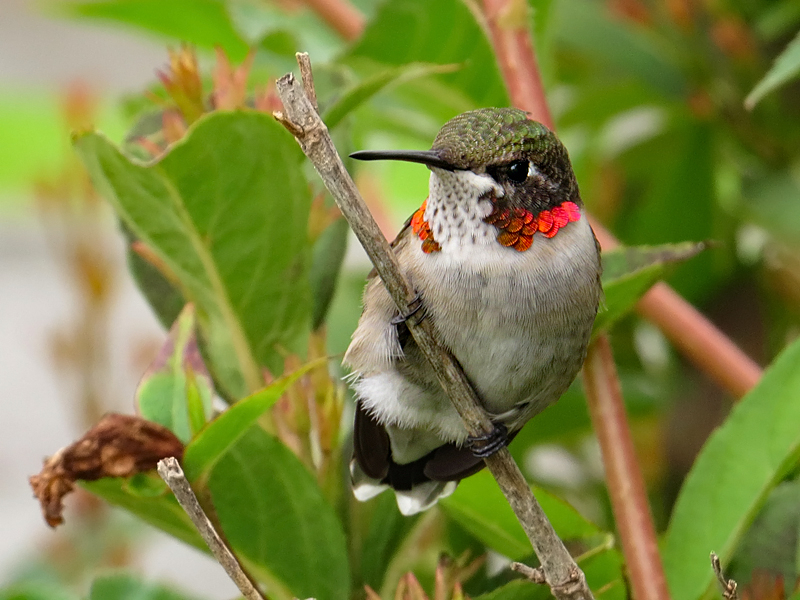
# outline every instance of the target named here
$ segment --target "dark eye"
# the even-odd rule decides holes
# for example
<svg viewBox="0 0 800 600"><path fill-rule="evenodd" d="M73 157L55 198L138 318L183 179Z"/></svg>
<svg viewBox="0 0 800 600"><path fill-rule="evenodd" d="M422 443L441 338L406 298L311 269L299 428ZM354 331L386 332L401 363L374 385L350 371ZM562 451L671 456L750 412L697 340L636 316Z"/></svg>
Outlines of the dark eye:
<svg viewBox="0 0 800 600"><path fill-rule="evenodd" d="M528 178L529 164L527 160L520 160L512 163L508 166L508 178L512 181L518 183L524 182Z"/></svg>

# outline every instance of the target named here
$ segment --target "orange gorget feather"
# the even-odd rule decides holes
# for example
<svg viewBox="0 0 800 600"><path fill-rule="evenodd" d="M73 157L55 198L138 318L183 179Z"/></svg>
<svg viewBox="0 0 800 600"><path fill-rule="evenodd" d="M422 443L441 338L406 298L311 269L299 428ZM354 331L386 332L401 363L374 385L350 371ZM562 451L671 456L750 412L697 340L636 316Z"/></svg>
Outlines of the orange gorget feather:
<svg viewBox="0 0 800 600"><path fill-rule="evenodd" d="M496 204L492 212L483 220L487 223L494 225L498 230L497 241L504 246L513 248L521 252L530 248L535 234L540 233L548 238L554 237L561 228L580 219L580 209L574 202L566 201L550 210L543 210L537 216L525 209L519 208L499 208ZM427 199L412 217L411 222L412 231L422 240L422 250L426 253L436 252L441 249L440 245L435 241L429 224L424 218L427 203Z"/></svg>

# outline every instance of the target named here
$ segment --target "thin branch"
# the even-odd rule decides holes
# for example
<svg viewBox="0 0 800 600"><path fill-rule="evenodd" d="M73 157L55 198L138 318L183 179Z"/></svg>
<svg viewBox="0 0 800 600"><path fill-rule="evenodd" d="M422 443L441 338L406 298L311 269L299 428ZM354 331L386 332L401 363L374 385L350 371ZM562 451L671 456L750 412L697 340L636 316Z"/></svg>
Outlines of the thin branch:
<svg viewBox="0 0 800 600"><path fill-rule="evenodd" d="M739 596L737 591L738 585L736 581L732 579L729 579L724 575L718 555L711 551L710 557L712 565L712 568L721 587L725 600L738 600Z"/></svg>
<svg viewBox="0 0 800 600"><path fill-rule="evenodd" d="M637 462L611 349L607 337L601 336L590 346L583 370L583 378L589 411L602 453L606 480L634 598L638 600L662 600L670 597L658 550L656 533L648 505L645 485Z"/></svg>
<svg viewBox="0 0 800 600"><path fill-rule="evenodd" d="M370 258L390 295L402 314L409 313L409 305L415 301L416 292L402 275L399 263L366 207L344 166L323 123L305 95L302 84L290 73L278 80L276 85L285 110L279 120L293 124L290 131L300 131L295 137L317 171ZM583 575L556 534L507 449L503 450L484 460L515 512L540 560L545 577L554 595L561 600L591 599L592 595ZM476 437L488 434L494 428L458 363L436 340L429 320L416 321L408 320L409 329L419 348L425 355L463 421L469 436Z"/></svg>
<svg viewBox="0 0 800 600"><path fill-rule="evenodd" d="M310 59L307 53L297 53L297 60L304 89L306 95L316 112L319 113L319 108L315 88L313 84L313 73Z"/></svg>
<svg viewBox="0 0 800 600"><path fill-rule="evenodd" d="M200 505L176 458L170 457L159 461L157 467L158 473L171 489L180 505L190 518L216 559L239 589L246 600L267 600L246 575L236 558L220 537Z"/></svg>

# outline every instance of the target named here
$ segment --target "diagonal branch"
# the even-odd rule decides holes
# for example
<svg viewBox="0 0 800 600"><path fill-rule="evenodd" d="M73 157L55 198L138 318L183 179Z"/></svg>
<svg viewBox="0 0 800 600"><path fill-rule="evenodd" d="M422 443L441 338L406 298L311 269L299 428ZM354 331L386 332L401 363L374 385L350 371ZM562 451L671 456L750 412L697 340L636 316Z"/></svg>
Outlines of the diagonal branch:
<svg viewBox="0 0 800 600"><path fill-rule="evenodd" d="M334 146L326 127L306 96L302 85L290 72L275 83L286 113L275 116L291 131L317 171L370 258L394 302L402 314L409 313L409 305L415 301L415 291L403 276L397 259L367 209ZM523 527L541 563L544 577L558 600L591 600L592 596L584 576L556 534L508 450L504 449L485 460ZM476 437L490 433L493 427L458 363L434 338L430 321L417 322L408 321L409 328L418 346L422 350L462 419L469 436Z"/></svg>
<svg viewBox="0 0 800 600"><path fill-rule="evenodd" d="M173 492L177 501L185 511L208 546L213 555L239 589L246 600L266 600L265 596L260 592L244 571L235 556L222 539L203 510L182 469L177 459L172 456L159 461L157 467L158 473Z"/></svg>

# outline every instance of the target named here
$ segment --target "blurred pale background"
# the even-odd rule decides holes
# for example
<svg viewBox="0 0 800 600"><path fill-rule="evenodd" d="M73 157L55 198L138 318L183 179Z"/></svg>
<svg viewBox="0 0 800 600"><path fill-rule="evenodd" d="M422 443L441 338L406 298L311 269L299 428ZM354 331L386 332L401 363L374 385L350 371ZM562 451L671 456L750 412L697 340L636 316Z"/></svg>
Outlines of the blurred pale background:
<svg viewBox="0 0 800 600"><path fill-rule="evenodd" d="M58 552L70 534L70 519L78 508L68 502L65 525L54 532L45 525L26 479L40 469L42 459L76 439L86 427L87 412L112 410L130 412L137 379L164 333L140 295L136 293L124 267L123 250L112 219L104 212L88 226L60 217L58 211L43 210L32 181L46 184L58 178L69 153L68 130L62 107L67 94L96 98L101 106L99 124L119 136L114 115L101 108L122 93L142 89L167 60L163 44L117 31L59 18L52 6L26 0L1 0L0 5L0 399L0 582L27 568L38 552ZM99 247L108 249L107 316L96 328L100 355L90 358L108 365L103 381L85 381L69 349L86 335L79 332L85 312L92 309L71 277L69 247L82 237L102 237ZM236 590L215 562L151 529L137 536L133 561L139 571L152 580L180 582L182 588L209 597L233 596ZM120 528L131 528L130 519L119 514ZM41 154L42 147L52 148L50 153Z"/></svg>

